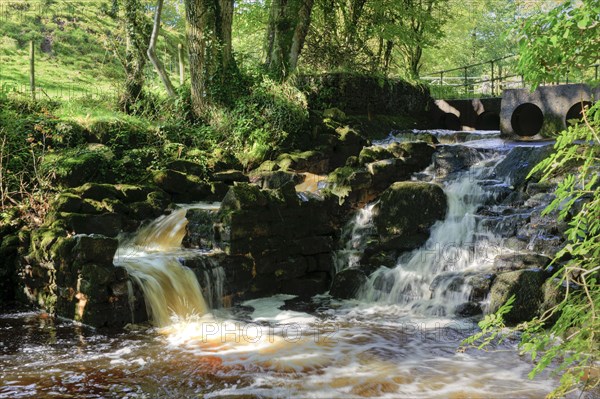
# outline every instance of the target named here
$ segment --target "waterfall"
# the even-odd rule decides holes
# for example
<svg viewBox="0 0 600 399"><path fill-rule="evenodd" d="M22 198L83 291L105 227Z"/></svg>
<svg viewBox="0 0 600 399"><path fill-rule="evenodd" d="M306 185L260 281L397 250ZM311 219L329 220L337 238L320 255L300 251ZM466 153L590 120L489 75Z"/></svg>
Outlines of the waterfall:
<svg viewBox="0 0 600 399"><path fill-rule="evenodd" d="M430 237L424 246L400 257L394 269L382 267L372 274L361 291L361 298L365 300L405 305L417 313L442 316L452 313L457 306L469 301L470 288L462 283L462 279L457 277L457 272L480 269L491 266L497 247L497 237L479 224L475 213L489 195L480 185L489 169L478 165L445 184L444 190L448 198L448 210L445 220L436 223L431 229ZM432 285L435 278L437 283Z"/></svg>
<svg viewBox="0 0 600 399"><path fill-rule="evenodd" d="M196 250L182 249L181 244L186 232L187 221L186 214L189 209L206 209L205 204L184 206L169 214L160 217L141 229L131 238L122 240L114 260L115 265L122 266L126 269L132 280L142 289L149 318L157 327L163 327L172 323L174 319L187 319L205 314L208 310L200 285L194 271L187 267L182 265L181 260L186 257L202 255ZM222 295L222 281L224 277L222 271L218 271L210 281L215 281L218 277L221 288L215 287L208 287L211 294L209 301L214 302L213 295Z"/></svg>
<svg viewBox="0 0 600 399"><path fill-rule="evenodd" d="M344 227L342 231L340 240L343 244L343 248L335 252L334 259L335 272L339 273L342 269L355 268L359 266L360 258L368 243L369 236L375 232L375 227L373 221L374 213L377 202L373 202L358 210L354 216Z"/></svg>

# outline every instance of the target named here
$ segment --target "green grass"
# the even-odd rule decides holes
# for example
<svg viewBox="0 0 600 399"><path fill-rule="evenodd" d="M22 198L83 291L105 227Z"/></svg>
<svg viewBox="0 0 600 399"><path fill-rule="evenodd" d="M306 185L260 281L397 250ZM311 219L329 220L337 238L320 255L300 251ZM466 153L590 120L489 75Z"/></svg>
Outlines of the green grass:
<svg viewBox="0 0 600 399"><path fill-rule="evenodd" d="M25 94L29 91L29 41L34 40L36 53L35 74L38 98L76 102L88 98L115 100L120 92L120 88L124 79L124 72L121 62L125 48L123 27L119 20L109 16L106 12L110 7L109 2L103 3L92 2L68 3L47 1L24 3L0 3L0 95L17 92ZM158 46L158 55L168 67L174 63L172 79L178 82L178 74L176 70L177 44L182 41L182 33L163 29ZM148 62L147 69L147 89L156 93L162 93L163 89L155 73ZM72 106L71 110L86 107ZM98 105L104 105L104 100Z"/></svg>

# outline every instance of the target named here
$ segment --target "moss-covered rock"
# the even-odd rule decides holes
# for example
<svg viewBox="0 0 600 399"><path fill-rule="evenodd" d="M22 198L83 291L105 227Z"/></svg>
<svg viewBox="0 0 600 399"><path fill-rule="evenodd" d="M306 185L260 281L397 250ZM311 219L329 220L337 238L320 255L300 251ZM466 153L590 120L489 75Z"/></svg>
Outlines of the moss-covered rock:
<svg viewBox="0 0 600 399"><path fill-rule="evenodd" d="M336 169L328 175L327 181L330 192L338 197L340 205L347 200L353 204L368 201L370 189L372 185L372 176L366 168L356 168L348 166L344 166Z"/></svg>
<svg viewBox="0 0 600 399"><path fill-rule="evenodd" d="M206 165L201 164L194 162L186 160L176 160L168 163L167 168L178 172L186 174L190 174L201 177L207 177L207 169Z"/></svg>
<svg viewBox="0 0 600 399"><path fill-rule="evenodd" d="M153 182L162 189L167 192L173 194L183 194L189 190L187 176L183 173L171 170L162 170L154 173L153 178Z"/></svg>
<svg viewBox="0 0 600 399"><path fill-rule="evenodd" d="M262 163L259 167L254 170L257 172L271 172L276 171L280 169L280 167L276 161L272 160L267 160Z"/></svg>
<svg viewBox="0 0 600 399"><path fill-rule="evenodd" d="M40 171L52 177L53 182L57 185L64 187L76 187L90 181L103 182L110 182L115 178L111 171L113 154L110 150L103 146L97 147L88 147L75 148L54 153L50 153L46 155L40 167Z"/></svg>
<svg viewBox="0 0 600 399"><path fill-rule="evenodd" d="M56 252L52 250L55 244L60 244L60 240L66 237L67 233L63 226L59 223L55 223L50 226L43 226L32 231L31 236L30 256L37 262L44 262L52 260Z"/></svg>
<svg viewBox="0 0 600 399"><path fill-rule="evenodd" d="M221 212L227 212L231 211L253 209L265 207L269 201L262 190L256 185L245 183L239 183L230 188L230 189L223 200L221 206Z"/></svg>
<svg viewBox="0 0 600 399"><path fill-rule="evenodd" d="M446 195L440 187L434 184L419 182L396 182L381 195L380 201L376 209L376 214L374 221L378 233L383 241L390 243L418 239L417 241L426 241L431 226L437 221L443 219L446 213L447 204Z"/></svg>
<svg viewBox="0 0 600 399"><path fill-rule="evenodd" d="M358 156L358 160L359 164L364 165L372 162L394 158L396 156L385 148L381 146L371 146L369 147L364 147L360 152Z"/></svg>
<svg viewBox="0 0 600 399"><path fill-rule="evenodd" d="M123 199L123 195L114 185L110 184L91 183L87 183L74 189L73 192L78 195L83 199L89 199L97 201L102 201L105 199Z"/></svg>
<svg viewBox="0 0 600 399"><path fill-rule="evenodd" d="M52 203L51 210L53 212L59 212L77 213L81 212L81 208L83 203L83 199L78 195L73 193L67 192L63 192L56 196Z"/></svg>
<svg viewBox="0 0 600 399"><path fill-rule="evenodd" d="M250 178L250 182L257 185L263 189L277 189L290 182L296 185L302 182L304 178L300 174L278 170L278 171L269 172L265 171L258 171L251 173Z"/></svg>
<svg viewBox="0 0 600 399"><path fill-rule="evenodd" d="M69 232L76 234L100 234L109 237L115 237L121 232L122 226L122 215L114 213L106 213L94 215L88 214L66 213L60 213L57 218L63 222Z"/></svg>
<svg viewBox="0 0 600 399"><path fill-rule="evenodd" d="M334 168L339 167L345 164L347 159L351 156L358 156L363 148L364 147L369 145L370 143L365 137L355 130L348 126L344 126L336 129L336 133L337 137L330 154L329 159L329 168Z"/></svg>
<svg viewBox="0 0 600 399"><path fill-rule="evenodd" d="M394 143L388 146L387 150L392 153L395 157L403 159L407 172L412 173L420 171L428 167L432 162L432 158L437 149L424 142L410 142L408 143Z"/></svg>
<svg viewBox="0 0 600 399"><path fill-rule="evenodd" d="M148 201L140 201L129 204L127 216L133 220L142 221L156 218L163 213L164 207L162 206L158 206Z"/></svg>
<svg viewBox="0 0 600 399"><path fill-rule="evenodd" d="M511 296L515 295L515 301L511 310L504 317L505 321L510 324L515 324L530 320L535 317L540 315L541 307L544 301L544 293L542 287L546 279L545 273L537 269L528 269L508 272L497 275L492 285L490 292L490 299L489 312L492 313L498 310Z"/></svg>
<svg viewBox="0 0 600 399"><path fill-rule="evenodd" d="M449 175L466 170L476 163L482 160L482 157L478 150L473 148L462 146L453 146L445 145L443 146L438 146L437 151L433 159L433 162L436 175L439 178L443 178Z"/></svg>
<svg viewBox="0 0 600 399"><path fill-rule="evenodd" d="M557 278L550 278L542 285L543 301L539 310L539 314L542 315L558 306L564 299L566 294L566 283ZM555 324L561 314L556 311L547 322L549 324ZM576 290L581 287L572 286L570 290Z"/></svg>
<svg viewBox="0 0 600 399"><path fill-rule="evenodd" d="M128 204L136 202L145 201L148 199L148 195L156 190L156 188L148 186L133 185L123 184L118 184L114 187L122 194L123 202Z"/></svg>
<svg viewBox="0 0 600 399"><path fill-rule="evenodd" d="M162 170L154 173L153 178L154 183L161 189L172 196L174 202L190 202L206 200L214 200L213 190L214 186L195 175L188 175L172 170Z"/></svg>
<svg viewBox="0 0 600 399"><path fill-rule="evenodd" d="M411 173L402 159L393 159L386 159L370 163L366 165L368 171L372 176L372 190L379 192L383 191L393 183L398 181L410 179Z"/></svg>
<svg viewBox="0 0 600 399"><path fill-rule="evenodd" d="M259 169L262 170L268 170L269 166L273 170L278 170L300 172L308 172L317 174L324 173L329 169L329 161L327 157L323 152L313 150L301 152L287 153L279 155L275 161L276 166L274 167L270 164L263 163Z"/></svg>

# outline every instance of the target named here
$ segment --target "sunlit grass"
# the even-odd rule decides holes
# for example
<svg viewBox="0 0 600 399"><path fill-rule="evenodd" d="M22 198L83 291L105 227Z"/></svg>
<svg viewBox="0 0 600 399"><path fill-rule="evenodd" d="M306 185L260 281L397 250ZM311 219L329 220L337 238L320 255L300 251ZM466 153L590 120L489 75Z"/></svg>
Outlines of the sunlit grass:
<svg viewBox="0 0 600 399"><path fill-rule="evenodd" d="M30 92L29 75L29 42L33 39L36 53L35 64L36 98L46 100L50 99L64 102L57 111L57 115L75 119L114 119L117 99L122 91L125 75L122 63L125 48L123 27L120 18L111 18L106 12L109 3L93 2L67 3L34 3L28 4L0 3L0 96L18 93L25 96ZM183 33L162 28L157 54L163 61L174 82L178 82L177 43L182 42ZM148 62L146 73L147 90L162 95L164 90Z"/></svg>

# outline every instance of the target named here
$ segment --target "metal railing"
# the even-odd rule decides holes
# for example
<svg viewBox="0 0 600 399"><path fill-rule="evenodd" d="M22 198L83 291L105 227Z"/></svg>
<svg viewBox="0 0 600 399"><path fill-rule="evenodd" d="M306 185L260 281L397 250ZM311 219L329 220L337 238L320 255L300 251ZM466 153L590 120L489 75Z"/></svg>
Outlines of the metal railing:
<svg viewBox="0 0 600 399"><path fill-rule="evenodd" d="M523 77L516 72L517 55L509 55L504 57L454 68L438 71L426 74L421 79L424 83L428 84L431 90L432 94L435 98L468 97L476 96L489 97L499 96L505 88L522 88L524 85Z"/></svg>
<svg viewBox="0 0 600 399"><path fill-rule="evenodd" d="M516 67L518 55L509 55L500 58L450 69L438 71L426 74L420 78L422 82L428 85L432 96L437 99L445 99L501 96L504 89L525 88L526 83L522 75L518 73ZM593 80L599 82L600 63L596 62L580 70L567 72L564 77L552 82L543 82L542 85L566 84Z"/></svg>

